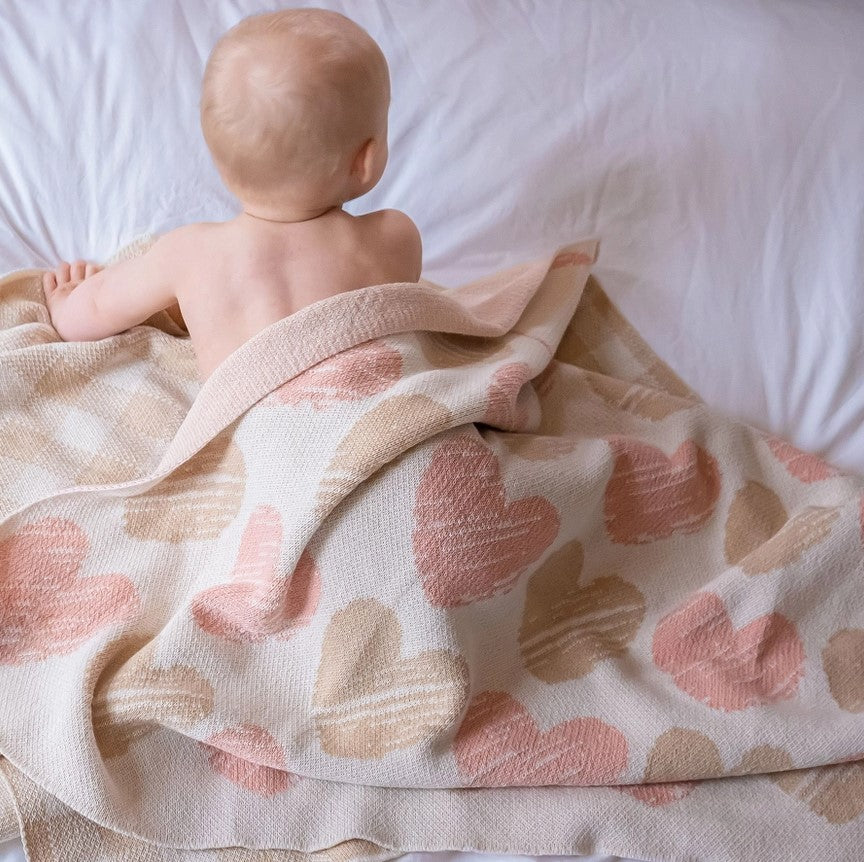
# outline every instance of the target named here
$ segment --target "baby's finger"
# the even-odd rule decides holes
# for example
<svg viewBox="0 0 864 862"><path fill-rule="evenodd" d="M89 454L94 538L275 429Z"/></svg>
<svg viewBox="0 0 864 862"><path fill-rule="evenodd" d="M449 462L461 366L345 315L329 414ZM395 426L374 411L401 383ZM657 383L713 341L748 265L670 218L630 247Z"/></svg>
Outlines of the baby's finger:
<svg viewBox="0 0 864 862"><path fill-rule="evenodd" d="M85 267L85 272L84 277L88 278L92 275L100 271L101 271L102 267L96 264L92 263L87 263Z"/></svg>
<svg viewBox="0 0 864 862"><path fill-rule="evenodd" d="M43 274L43 288L46 292L50 292L52 290L56 287L56 278L54 272L48 271Z"/></svg>
<svg viewBox="0 0 864 862"><path fill-rule="evenodd" d="M61 261L55 269L55 273L58 283L64 283L70 281L70 267L69 263L65 261Z"/></svg>
<svg viewBox="0 0 864 862"><path fill-rule="evenodd" d="M86 261L79 259L72 263L70 269L70 280L75 281L79 281L85 278Z"/></svg>

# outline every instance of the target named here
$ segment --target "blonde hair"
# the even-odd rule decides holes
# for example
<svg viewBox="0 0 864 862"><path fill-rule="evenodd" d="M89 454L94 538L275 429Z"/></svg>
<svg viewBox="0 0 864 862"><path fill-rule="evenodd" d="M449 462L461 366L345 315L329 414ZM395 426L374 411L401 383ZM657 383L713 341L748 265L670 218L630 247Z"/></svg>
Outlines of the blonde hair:
<svg viewBox="0 0 864 862"><path fill-rule="evenodd" d="M365 141L379 132L386 117L390 96L389 72L383 53L367 32L342 14L321 9L289 9L247 17L224 34L213 49L204 72L200 107L201 125L205 140L225 183L241 197L271 199L280 187L319 189L333 183L349 151L352 155Z"/></svg>

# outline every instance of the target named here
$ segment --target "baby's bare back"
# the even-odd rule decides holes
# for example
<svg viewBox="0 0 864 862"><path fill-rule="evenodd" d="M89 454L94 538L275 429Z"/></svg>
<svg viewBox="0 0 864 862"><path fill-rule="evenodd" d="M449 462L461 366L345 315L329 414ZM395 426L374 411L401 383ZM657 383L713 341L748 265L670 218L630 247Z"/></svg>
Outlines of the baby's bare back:
<svg viewBox="0 0 864 862"><path fill-rule="evenodd" d="M269 222L243 214L230 222L197 224L179 229L176 248L177 301L196 353L203 380L231 353L264 328L314 302L347 291L381 283L417 281L420 277L421 255L419 236L410 218L397 211L387 209L356 218L340 210L335 210L310 221L291 223Z"/></svg>

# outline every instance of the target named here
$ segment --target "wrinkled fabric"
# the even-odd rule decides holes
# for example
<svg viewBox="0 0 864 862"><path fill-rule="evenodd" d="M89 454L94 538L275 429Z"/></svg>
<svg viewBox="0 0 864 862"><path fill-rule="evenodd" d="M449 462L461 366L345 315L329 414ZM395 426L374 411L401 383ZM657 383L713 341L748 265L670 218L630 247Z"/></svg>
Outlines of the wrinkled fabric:
<svg viewBox="0 0 864 862"><path fill-rule="evenodd" d="M537 855L604 852L641 858L804 859L818 852L849 859L862 840L864 804L862 481L767 433L716 414L657 358L589 276L597 244L586 241L453 289L432 283L375 285L319 301L266 328L227 358L201 386L190 344L164 312L121 335L91 343L62 343L49 323L38 271L21 271L0 282L0 770L0 824L7 835L19 828L33 860L277 860L299 852L337 859L386 859L406 851L453 849Z"/></svg>

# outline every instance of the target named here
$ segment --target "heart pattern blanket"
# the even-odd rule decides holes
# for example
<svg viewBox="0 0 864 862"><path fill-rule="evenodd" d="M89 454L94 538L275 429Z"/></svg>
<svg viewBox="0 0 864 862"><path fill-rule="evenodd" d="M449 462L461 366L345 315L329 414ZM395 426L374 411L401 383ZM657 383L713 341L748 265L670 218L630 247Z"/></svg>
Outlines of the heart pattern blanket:
<svg viewBox="0 0 864 862"><path fill-rule="evenodd" d="M452 849L539 855L602 852L653 860L853 859L864 842L864 483L776 437L713 412L657 357L589 275L597 245L587 241L453 289L430 283L376 285L318 301L258 333L199 384L191 344L165 312L118 336L91 343L64 343L50 325L38 270L15 272L0 282L0 838L21 833L30 862L383 860L406 851Z"/></svg>

